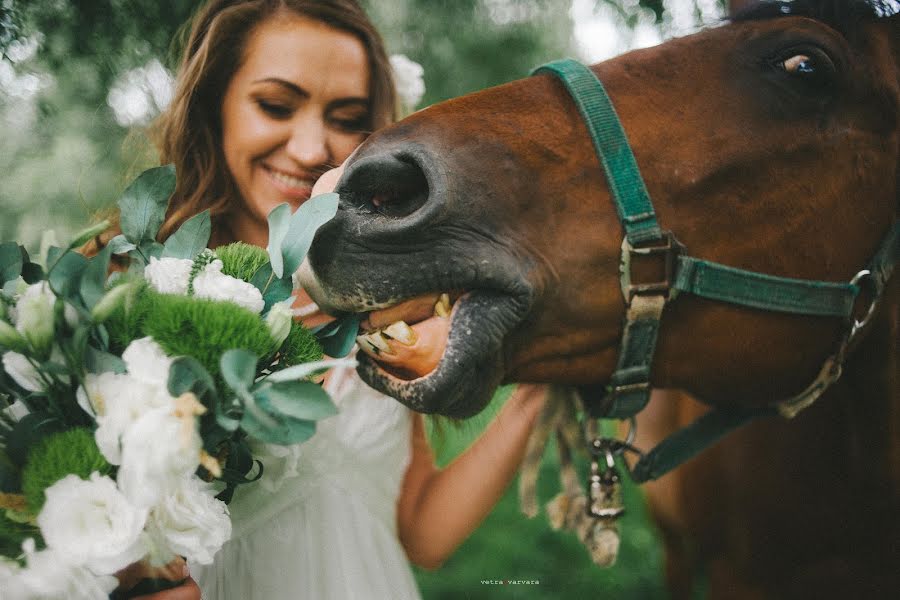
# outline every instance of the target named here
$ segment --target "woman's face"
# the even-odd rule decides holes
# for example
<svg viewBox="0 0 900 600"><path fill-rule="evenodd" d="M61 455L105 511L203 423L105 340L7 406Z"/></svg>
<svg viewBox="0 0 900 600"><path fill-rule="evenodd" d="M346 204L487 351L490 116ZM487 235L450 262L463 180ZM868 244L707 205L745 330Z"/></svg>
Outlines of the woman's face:
<svg viewBox="0 0 900 600"><path fill-rule="evenodd" d="M287 201L295 208L308 199L314 182L325 171L343 162L364 138L369 121L369 69L367 53L361 41L352 35L317 21L297 16L280 16L261 23L250 36L242 62L226 88L221 114L223 150L227 166L242 197L241 210L233 222L239 239L249 234L246 219L264 227L269 211Z"/></svg>

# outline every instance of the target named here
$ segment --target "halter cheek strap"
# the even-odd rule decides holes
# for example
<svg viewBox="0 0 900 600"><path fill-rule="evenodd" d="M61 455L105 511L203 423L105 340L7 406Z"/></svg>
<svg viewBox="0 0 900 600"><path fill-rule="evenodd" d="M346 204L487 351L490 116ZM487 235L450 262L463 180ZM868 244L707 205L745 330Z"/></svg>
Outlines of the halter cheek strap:
<svg viewBox="0 0 900 600"><path fill-rule="evenodd" d="M796 314L844 318L847 330L835 353L827 359L816 379L800 394L761 409L716 409L669 437L639 459L631 473L638 482L655 479L703 450L732 430L760 416L781 415L790 418L817 399L839 377L846 350L871 316L900 255L900 224L894 222L869 265L847 283L785 278L739 269L689 256L671 232L661 229L628 140L605 89L590 69L568 58L539 67L533 74L548 73L562 80L584 119L605 174L624 232L619 279L627 309L617 365L601 399L587 403L586 409L591 418L630 419L646 406L651 391L650 373L663 308L679 292L764 310ZM664 278L657 281L636 281L631 273L633 264L653 260ZM874 299L862 321L852 319L862 285L870 284ZM605 439L620 451L632 448L627 443Z"/></svg>

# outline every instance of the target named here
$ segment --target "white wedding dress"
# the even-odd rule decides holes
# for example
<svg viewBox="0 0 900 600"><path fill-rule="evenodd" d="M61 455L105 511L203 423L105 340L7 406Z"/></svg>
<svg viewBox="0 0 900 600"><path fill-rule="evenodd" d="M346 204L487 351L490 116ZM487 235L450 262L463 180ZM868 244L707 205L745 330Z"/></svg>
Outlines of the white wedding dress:
<svg viewBox="0 0 900 600"><path fill-rule="evenodd" d="M398 402L365 386L352 369L344 368L331 372L325 387L337 405L340 413L319 422L316 434L304 444L288 447L259 444L252 448L253 454L264 463L264 475L259 481L238 487L230 507L234 533L209 566L191 565L191 573L201 587L203 600L414 600L420 597L406 556L396 534L396 501L411 452L411 412Z"/></svg>

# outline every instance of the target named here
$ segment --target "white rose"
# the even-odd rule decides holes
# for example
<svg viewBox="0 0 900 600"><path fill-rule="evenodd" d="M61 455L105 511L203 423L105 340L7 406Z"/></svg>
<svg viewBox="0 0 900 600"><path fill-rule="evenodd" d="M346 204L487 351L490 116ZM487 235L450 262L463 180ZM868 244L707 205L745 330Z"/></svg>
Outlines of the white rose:
<svg viewBox="0 0 900 600"><path fill-rule="evenodd" d="M122 438L122 458L117 477L119 487L129 500L138 506L151 507L180 488L184 480L192 475L198 466L202 444L193 414L186 414L169 406L148 412L130 426Z"/></svg>
<svg viewBox="0 0 900 600"><path fill-rule="evenodd" d="M49 353L54 337L54 305L57 299L47 282L42 281L27 287L17 300L15 308L10 314L14 322L16 328L38 353ZM74 308L66 304L64 310L64 317L69 326L75 326L78 321L78 315Z"/></svg>
<svg viewBox="0 0 900 600"><path fill-rule="evenodd" d="M393 69L395 86L398 95L403 105L410 110L415 108L425 94L424 70L421 65L401 54L390 55L390 63Z"/></svg>
<svg viewBox="0 0 900 600"><path fill-rule="evenodd" d="M215 492L197 477L193 476L185 481L177 491L164 499L151 510L147 525L148 532L155 537L165 541L165 545L175 554L186 557L190 561L205 565L212 563L214 556L231 535L231 523L227 507L224 503L214 497Z"/></svg>
<svg viewBox="0 0 900 600"><path fill-rule="evenodd" d="M67 600L108 600L109 594L118 586L118 580L112 575L97 576L84 566L72 564L64 554L51 549L46 549L40 552L34 552L34 540L30 539L23 543L28 564L27 568L20 570L8 587L0 575L0 590L4 591L2 598L12 600L57 600L63 598Z"/></svg>
<svg viewBox="0 0 900 600"><path fill-rule="evenodd" d="M111 574L142 558L145 553L141 538L148 510L133 506L117 488L113 480L94 471L87 482L74 475L68 475L45 490L46 501L37 517L37 521L48 547L58 552L71 563L89 568L98 574Z"/></svg>
<svg viewBox="0 0 900 600"><path fill-rule="evenodd" d="M151 257L149 263L144 270L144 277L156 291L161 293L186 295L193 261L189 259L181 259L168 257L162 258Z"/></svg>
<svg viewBox="0 0 900 600"><path fill-rule="evenodd" d="M169 369L174 359L166 355L161 346L149 337L133 340L121 355L126 365L128 374L140 382L160 387L164 389L168 388Z"/></svg>
<svg viewBox="0 0 900 600"><path fill-rule="evenodd" d="M193 281L194 296L200 298L228 301L248 309L253 312L259 314L263 309L265 304L261 292L253 285L240 279L221 273L223 266L221 260L216 259L207 266L204 271L196 276Z"/></svg>
<svg viewBox="0 0 900 600"><path fill-rule="evenodd" d="M10 560L0 555L0 589L3 595L0 598L12 600L25 600L28 596L22 577L22 570L17 563Z"/></svg>
<svg viewBox="0 0 900 600"><path fill-rule="evenodd" d="M45 385L38 372L25 355L10 351L3 354L2 359L3 368L10 377L20 386L26 390L32 392L40 392L45 389Z"/></svg>
<svg viewBox="0 0 900 600"><path fill-rule="evenodd" d="M130 375L105 372L98 374L86 374L84 384L85 393L80 390L76 395L79 404L89 413L94 414L98 427L95 433L95 439L102 454L112 464L119 464L122 460L120 445L121 438L135 422L150 411L163 407L170 408L172 404L172 399L164 388L140 382Z"/></svg>

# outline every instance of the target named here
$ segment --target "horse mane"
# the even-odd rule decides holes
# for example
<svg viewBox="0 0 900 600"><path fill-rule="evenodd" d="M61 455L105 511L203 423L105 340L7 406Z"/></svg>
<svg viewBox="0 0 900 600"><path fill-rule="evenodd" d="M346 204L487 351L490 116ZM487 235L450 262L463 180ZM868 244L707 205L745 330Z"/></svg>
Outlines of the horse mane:
<svg viewBox="0 0 900 600"><path fill-rule="evenodd" d="M896 17L900 11L900 2L896 0L764 0L749 4L730 17L735 22L775 18L783 16L803 16L818 20L841 32L845 35L851 32L861 23L885 18Z"/></svg>

